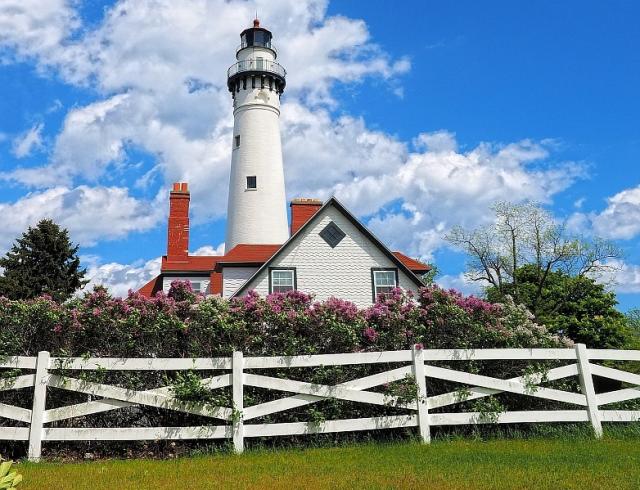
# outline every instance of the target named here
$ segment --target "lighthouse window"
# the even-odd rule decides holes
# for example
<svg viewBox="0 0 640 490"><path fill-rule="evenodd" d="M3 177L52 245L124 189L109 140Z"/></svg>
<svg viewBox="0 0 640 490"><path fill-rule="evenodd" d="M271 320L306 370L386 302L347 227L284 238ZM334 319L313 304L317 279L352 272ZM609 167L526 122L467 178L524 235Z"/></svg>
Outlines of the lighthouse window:
<svg viewBox="0 0 640 490"><path fill-rule="evenodd" d="M257 177L255 176L247 176L247 189L257 189Z"/></svg>
<svg viewBox="0 0 640 490"><path fill-rule="evenodd" d="M269 282L269 289L270 293L284 292L296 289L296 273L295 268L270 269Z"/></svg>
<svg viewBox="0 0 640 490"><path fill-rule="evenodd" d="M240 135L235 135L235 148L238 148L240 145Z"/></svg>

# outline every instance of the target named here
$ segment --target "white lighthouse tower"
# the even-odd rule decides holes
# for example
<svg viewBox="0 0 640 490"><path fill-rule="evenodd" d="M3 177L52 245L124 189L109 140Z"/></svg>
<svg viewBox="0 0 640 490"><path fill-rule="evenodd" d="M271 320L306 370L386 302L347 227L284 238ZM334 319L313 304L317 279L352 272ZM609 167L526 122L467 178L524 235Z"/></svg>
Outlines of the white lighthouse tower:
<svg viewBox="0 0 640 490"><path fill-rule="evenodd" d="M276 62L277 53L271 42L272 33L261 27L257 18L252 27L241 32L241 42L236 54L237 62L228 69L228 87L233 96L234 123L226 234L226 251L230 250L238 244L283 244L288 237L283 164L279 125L280 97L285 87L285 69Z"/></svg>

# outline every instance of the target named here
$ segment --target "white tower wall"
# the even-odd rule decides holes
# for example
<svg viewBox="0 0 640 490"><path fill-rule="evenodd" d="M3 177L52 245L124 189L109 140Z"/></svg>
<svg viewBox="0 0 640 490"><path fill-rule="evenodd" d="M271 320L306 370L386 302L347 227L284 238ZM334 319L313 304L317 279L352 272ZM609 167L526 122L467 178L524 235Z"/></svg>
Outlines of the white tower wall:
<svg viewBox="0 0 640 490"><path fill-rule="evenodd" d="M226 251L231 250L236 244L280 244L285 242L289 235L287 221L285 187L279 123L280 103L278 91L274 87L270 90L267 80L263 89L261 76L252 75L253 70L270 70L269 66L274 60L273 52L269 49L250 47L238 51L237 58L242 64L240 70L249 72L245 82L241 82L239 91L234 89L234 124L228 206L226 238ZM256 178L256 189L247 189L247 180L250 176Z"/></svg>

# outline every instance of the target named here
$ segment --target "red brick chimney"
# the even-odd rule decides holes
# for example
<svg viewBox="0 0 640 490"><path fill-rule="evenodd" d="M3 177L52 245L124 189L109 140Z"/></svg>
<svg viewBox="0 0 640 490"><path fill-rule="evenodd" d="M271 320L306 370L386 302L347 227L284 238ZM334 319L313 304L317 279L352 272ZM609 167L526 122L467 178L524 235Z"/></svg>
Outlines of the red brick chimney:
<svg viewBox="0 0 640 490"><path fill-rule="evenodd" d="M170 208L168 222L168 232L167 255L169 260L173 257L187 257L189 246L189 209L190 195L187 183L174 183L173 188L170 193Z"/></svg>
<svg viewBox="0 0 640 490"><path fill-rule="evenodd" d="M322 201L318 199L306 198L297 198L292 200L290 204L291 210L291 219L290 234L292 235L298 231L323 205Z"/></svg>

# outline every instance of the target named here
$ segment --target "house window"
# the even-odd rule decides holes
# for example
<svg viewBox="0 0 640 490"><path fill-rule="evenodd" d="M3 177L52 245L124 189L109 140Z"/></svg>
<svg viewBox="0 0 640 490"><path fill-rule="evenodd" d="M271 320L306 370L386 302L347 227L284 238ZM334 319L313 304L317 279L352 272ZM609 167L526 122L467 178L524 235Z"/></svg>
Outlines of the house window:
<svg viewBox="0 0 640 490"><path fill-rule="evenodd" d="M325 241L328 244L334 249L342 240L346 235L334 222L330 222L319 234Z"/></svg>
<svg viewBox="0 0 640 490"><path fill-rule="evenodd" d="M379 294L384 293L389 293L392 289L397 287L397 269L372 269L373 291L373 299L376 300Z"/></svg>
<svg viewBox="0 0 640 490"><path fill-rule="evenodd" d="M198 281L190 281L191 286L194 292L197 293L202 293L202 283Z"/></svg>
<svg viewBox="0 0 640 490"><path fill-rule="evenodd" d="M247 183L246 188L249 189L253 189L253 190L257 189L257 177L255 176L247 176Z"/></svg>
<svg viewBox="0 0 640 490"><path fill-rule="evenodd" d="M240 144L240 135L235 135L234 140L234 144L235 148L239 148Z"/></svg>
<svg viewBox="0 0 640 490"><path fill-rule="evenodd" d="M296 289L296 271L292 268L287 269L270 269L270 293L284 292Z"/></svg>

